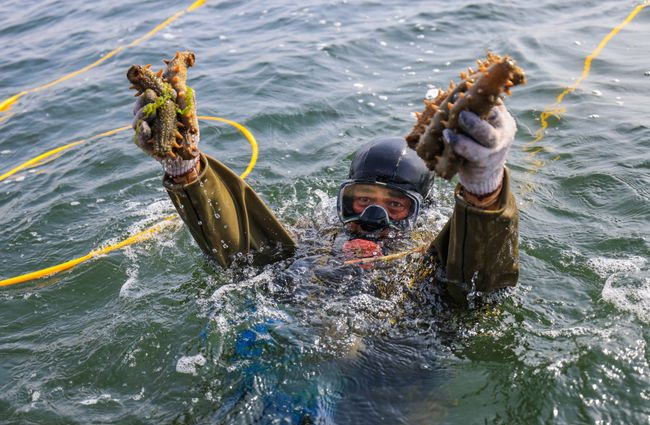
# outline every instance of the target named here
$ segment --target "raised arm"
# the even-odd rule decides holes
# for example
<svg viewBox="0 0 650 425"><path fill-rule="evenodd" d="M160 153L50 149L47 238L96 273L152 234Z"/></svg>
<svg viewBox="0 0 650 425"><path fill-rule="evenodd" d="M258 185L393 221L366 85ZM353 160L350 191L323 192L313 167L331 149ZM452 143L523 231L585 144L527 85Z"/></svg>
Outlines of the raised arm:
<svg viewBox="0 0 650 425"><path fill-rule="evenodd" d="M239 256L250 256L254 264L266 264L291 255L296 247L291 236L250 186L223 164L199 152L198 145L201 136L198 132L192 136L193 156L185 160L178 154L174 159L168 156L160 158L153 154L150 139L156 127L157 116L144 117L143 110L145 100L140 95L134 109L135 116L133 126L136 131L134 141L144 152L161 162L165 174L162 182L179 214L189 229L192 235L205 254L213 258L223 267L227 267Z"/></svg>
<svg viewBox="0 0 650 425"><path fill-rule="evenodd" d="M199 169L195 177L185 181L166 175L164 179L164 185L179 214L189 229L193 237L204 252L218 261L221 266L228 267L240 253L246 256L251 255L254 264L266 264L291 255L296 247L291 236L251 187L222 163L206 155L200 154Z"/></svg>
<svg viewBox="0 0 650 425"><path fill-rule="evenodd" d="M437 267L442 267L440 281L447 286L447 292L458 302L464 305L467 293L475 290L483 292L516 285L519 270L518 235L518 213L514 197L511 192L509 171L504 166L508 150L514 139L516 123L503 104L493 108L486 120L482 120L475 114L467 111L460 113L459 124L462 132L444 131L443 135L445 142L451 146L456 154L464 159L458 173L460 182L455 191L455 206L453 214L440 233L430 245L427 256L431 273Z"/></svg>

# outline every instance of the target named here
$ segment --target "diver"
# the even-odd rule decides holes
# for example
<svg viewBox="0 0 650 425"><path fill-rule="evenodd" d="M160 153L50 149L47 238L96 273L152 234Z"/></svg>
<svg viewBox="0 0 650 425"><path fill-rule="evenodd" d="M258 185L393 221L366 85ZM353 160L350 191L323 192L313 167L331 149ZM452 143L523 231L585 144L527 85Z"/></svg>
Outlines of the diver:
<svg viewBox="0 0 650 425"><path fill-rule="evenodd" d="M460 132L444 130L443 139L463 161L458 173L459 181L454 194L455 202L453 214L437 236L431 241L412 274L427 285L434 285L454 304L465 305L468 293L488 293L497 289L515 286L518 278L518 213L514 197L510 189L510 174L505 165L507 152L513 142L516 131L516 121L501 102L492 109L485 121L472 112L462 111L459 117ZM297 242L250 186L221 162L197 150L196 156L190 159L166 158L160 161L164 171L163 184L175 207L201 249L223 267L229 267L237 258L245 258L254 265L263 265L291 257L296 252ZM370 142L356 152L352 161L348 178L340 186L337 201L338 215L345 229L342 250L347 257L370 257L390 254L390 241L408 237L420 212L428 203L433 177L423 161L407 144L403 137L383 137ZM146 142L156 117L145 118L142 113L144 96L140 96L134 107L135 144L151 156L151 147ZM201 135L197 133L193 141L197 146Z"/></svg>

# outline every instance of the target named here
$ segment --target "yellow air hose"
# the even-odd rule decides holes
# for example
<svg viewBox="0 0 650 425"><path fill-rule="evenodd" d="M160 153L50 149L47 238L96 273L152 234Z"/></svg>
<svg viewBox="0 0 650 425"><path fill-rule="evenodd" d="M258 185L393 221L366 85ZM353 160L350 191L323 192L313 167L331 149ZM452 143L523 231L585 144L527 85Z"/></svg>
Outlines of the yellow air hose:
<svg viewBox="0 0 650 425"><path fill-rule="evenodd" d="M89 141L112 135L131 128L131 126L125 126L94 135L88 138L72 142L48 151L35 157L0 175L0 182L20 171L32 167L37 166L42 163L48 158L68 149Z"/></svg>
<svg viewBox="0 0 650 425"><path fill-rule="evenodd" d="M175 214L166 217L157 223L115 244L94 250L83 256L60 264L36 271L11 278L0 280L0 287L13 285L48 276L70 269L82 263L101 255L107 254L113 251L146 239L154 235L165 227L167 223L177 217ZM244 178L250 174L256 164L258 156L258 145L252 133L242 125L236 122L223 118L207 116L199 116L198 118L202 120L218 121L230 124L242 132L250 144L252 151L251 158L247 167L240 177ZM116 133L131 127L127 126L96 135L92 137L95 138ZM60 147L59 152L70 147L75 146L93 138L89 138ZM33 164L43 161L45 153L29 161Z"/></svg>
<svg viewBox="0 0 650 425"><path fill-rule="evenodd" d="M544 108L540 116L540 127L535 134L535 139L524 145L523 150L529 153L528 160L533 162L534 166L528 173L536 173L544 164L540 161L535 161L535 157L545 149L541 147L534 146L544 138L545 131L548 127L548 119L553 116L560 120L562 114L566 112L566 108L560 106L565 96L573 91L588 77L591 67L592 62L601 52L608 42L626 26L631 22L638 13L650 4L647 0L642 3L635 7L631 13L624 19L624 21L615 27L603 38L595 49L585 59L582 73L578 79L570 86L563 90L557 97L555 103Z"/></svg>

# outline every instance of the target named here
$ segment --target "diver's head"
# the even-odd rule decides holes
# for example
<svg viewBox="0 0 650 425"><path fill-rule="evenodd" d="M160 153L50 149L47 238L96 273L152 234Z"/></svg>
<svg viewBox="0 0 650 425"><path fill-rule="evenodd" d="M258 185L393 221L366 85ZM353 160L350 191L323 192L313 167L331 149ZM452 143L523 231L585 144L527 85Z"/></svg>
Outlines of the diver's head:
<svg viewBox="0 0 650 425"><path fill-rule="evenodd" d="M429 194L433 175L427 168L424 162L412 149L408 148L406 141L401 137L377 138L360 148L354 155L351 165L348 179L341 184L338 196L337 208L340 219L351 232L367 235L384 236L391 230L403 230L413 227L423 201Z"/></svg>

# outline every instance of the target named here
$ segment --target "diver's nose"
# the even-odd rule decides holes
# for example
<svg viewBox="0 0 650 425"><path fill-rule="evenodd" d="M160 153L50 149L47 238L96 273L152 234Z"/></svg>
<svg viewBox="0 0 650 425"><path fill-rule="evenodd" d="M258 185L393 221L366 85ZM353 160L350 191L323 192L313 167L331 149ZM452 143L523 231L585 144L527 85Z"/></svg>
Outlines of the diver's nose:
<svg viewBox="0 0 650 425"><path fill-rule="evenodd" d="M387 211L383 207L376 205L367 206L359 217L359 224L362 229L366 231L374 231L388 227L390 223L389 219L389 215Z"/></svg>

